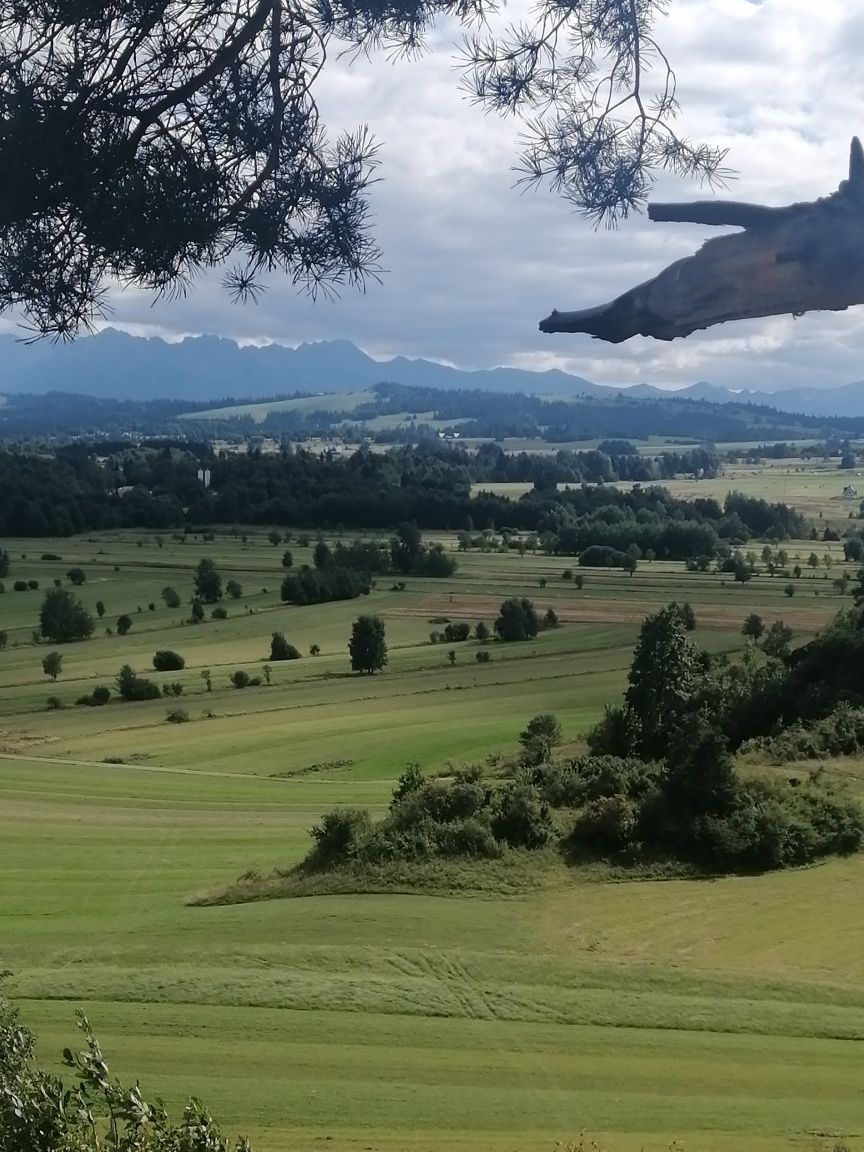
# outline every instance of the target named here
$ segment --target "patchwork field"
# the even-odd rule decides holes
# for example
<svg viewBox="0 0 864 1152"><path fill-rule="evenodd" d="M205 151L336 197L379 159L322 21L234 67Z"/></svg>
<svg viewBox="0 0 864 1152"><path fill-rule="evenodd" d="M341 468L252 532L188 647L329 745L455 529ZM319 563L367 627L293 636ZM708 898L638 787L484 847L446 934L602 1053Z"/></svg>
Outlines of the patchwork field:
<svg viewBox="0 0 864 1152"><path fill-rule="evenodd" d="M641 564L635 575L587 570L582 591L561 576L575 562L527 554L467 553L450 581L409 579L400 593L386 579L364 600L300 609L280 604L281 552L261 531L181 542L141 533L57 541L7 541L15 579L38 579L40 590L0 595L0 627L9 635L0 666L0 965L48 1060L74 1040L74 1008L86 1008L115 1070L176 1107L186 1094L200 1095L230 1130L249 1134L257 1152L324 1146L349 1150L531 1150L596 1138L609 1151L831 1149L841 1133L850 1150L864 1146L864 860L856 858L780 875L709 882L605 882L560 870L542 889L523 894L329 896L226 907L192 907L194 896L250 870L292 864L307 850L309 826L335 804L385 808L396 777L413 760L430 773L515 750L519 730L538 710L556 711L570 744L620 695L641 617L673 598L694 604L697 642L716 651L741 647L740 623L750 611L785 620L803 640L846 602L832 587L843 568L838 544L787 545L790 555L831 552L833 567L802 575L790 600L782 579L759 575L743 588L720 576L686 574L681 564ZM93 641L63 647L63 670L55 685L43 673L32 637L44 588L76 563L88 573L79 594L92 611L100 599L106 610ZM557 612L563 626L523 645L490 644L491 663L475 662L476 642L431 645L428 634L439 618L493 622L501 598L519 593ZM73 702L129 662L146 676L154 651L168 647L185 655L185 671L155 677L183 682L182 698L88 709ZM225 620L183 625L186 608L168 610L159 593L169 584L188 602L194 567L203 555L244 587ZM360 611L378 611L386 621L390 660L383 675L350 676L346 648L351 622ZM261 676L275 628L299 647L302 660L272 664L271 685L237 691L228 681L236 668ZM864 763L830 765L861 789ZM124 611L134 622L125 638L112 631ZM188 711L188 724L165 721L175 705ZM294 539L295 564L311 557ZM66 706L47 711L49 694Z"/></svg>

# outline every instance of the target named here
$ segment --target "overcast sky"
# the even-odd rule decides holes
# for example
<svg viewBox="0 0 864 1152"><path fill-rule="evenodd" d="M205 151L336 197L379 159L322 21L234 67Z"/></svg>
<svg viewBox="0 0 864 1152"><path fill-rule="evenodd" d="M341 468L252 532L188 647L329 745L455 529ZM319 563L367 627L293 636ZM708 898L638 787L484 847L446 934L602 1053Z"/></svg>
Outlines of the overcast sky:
<svg viewBox="0 0 864 1152"><path fill-rule="evenodd" d="M335 128L367 123L381 144L382 180L372 194L386 271L383 286L315 305L276 280L258 305L231 306L215 276L184 301L151 307L147 298L129 292L115 298L115 322L134 331L223 334L246 340L301 341L347 337L378 358L398 354L436 359L467 367L560 367L600 382L680 385L703 379L733 387L770 388L844 384L864 377L864 311L733 323L669 344L638 338L616 347L576 335L543 336L536 323L553 308L570 309L603 302L696 248L710 230L632 218L616 232L595 232L549 191L524 193L513 188L519 125L483 114L458 92L452 32L444 29L420 62L333 64L319 94L326 121ZM725 146L738 177L723 195L776 205L832 192L845 174L850 137L864 131L864 6L854 0L669 0L669 15L658 22L657 36L678 73L682 134ZM696 185L666 180L655 197L683 199L708 195Z"/></svg>

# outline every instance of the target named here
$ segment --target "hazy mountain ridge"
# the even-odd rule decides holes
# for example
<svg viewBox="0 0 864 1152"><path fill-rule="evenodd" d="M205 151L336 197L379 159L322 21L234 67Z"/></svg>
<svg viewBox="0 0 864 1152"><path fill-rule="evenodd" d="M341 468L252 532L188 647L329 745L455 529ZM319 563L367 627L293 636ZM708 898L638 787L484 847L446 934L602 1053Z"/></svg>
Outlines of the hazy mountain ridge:
<svg viewBox="0 0 864 1152"><path fill-rule="evenodd" d="M110 328L67 345L23 344L12 335L0 335L0 392L42 393L55 391L126 400L170 399L198 403L224 397L247 401L300 392L318 393L360 391L382 381L443 389L473 389L541 395L609 397L611 388L559 370L537 371L505 367L482 370L464 370L426 360L400 357L378 362L350 342L342 340L303 344L294 349L280 345L240 347L232 340L215 336L192 337L172 344L158 338L135 337ZM700 381L673 395L719 403L749 403L766 405L779 410L822 416L864 416L864 380L843 387L735 392ZM629 396L657 399L669 398L669 391L646 383L625 389Z"/></svg>

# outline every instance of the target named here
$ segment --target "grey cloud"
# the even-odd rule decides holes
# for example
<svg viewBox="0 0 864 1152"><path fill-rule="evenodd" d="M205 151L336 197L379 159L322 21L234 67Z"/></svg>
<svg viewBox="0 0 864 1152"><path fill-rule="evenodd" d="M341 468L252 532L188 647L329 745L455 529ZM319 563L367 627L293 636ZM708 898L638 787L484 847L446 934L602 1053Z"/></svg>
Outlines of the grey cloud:
<svg viewBox="0 0 864 1152"><path fill-rule="evenodd" d="M374 189L373 206L387 274L363 296L348 291L340 300L313 303L277 279L257 307L230 306L216 276L207 277L185 301L154 304L133 292L115 298L115 322L166 332L216 332L247 340L351 339L374 355L421 355L475 368L506 364L563 368L601 381L685 384L701 377L726 386L755 388L842 383L863 376L864 311L734 324L667 345L640 339L615 348L581 337L549 337L538 334L536 321L552 307L573 308L606 300L698 246L710 231L686 226L659 226L635 217L615 232L594 232L562 201L544 192L523 194L513 187L519 125L482 114L459 94L453 66L453 32L445 27L434 39L432 53L418 62L336 64L320 94L326 122L336 130L367 122L382 145L382 182ZM849 136L864 125L855 123L861 79L850 71L864 43L864 18L843 0L823 0L816 19L811 0L676 0L656 31L678 71L682 132L730 147L730 163L740 172L728 195L776 204L825 194L842 178ZM655 198L694 198L712 193L664 177Z"/></svg>

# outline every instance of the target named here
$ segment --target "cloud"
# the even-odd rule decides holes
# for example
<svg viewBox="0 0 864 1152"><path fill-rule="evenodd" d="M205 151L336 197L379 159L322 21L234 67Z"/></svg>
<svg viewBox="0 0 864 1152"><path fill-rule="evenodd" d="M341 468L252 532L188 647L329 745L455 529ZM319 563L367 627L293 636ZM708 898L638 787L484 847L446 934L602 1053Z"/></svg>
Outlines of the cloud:
<svg viewBox="0 0 864 1152"><path fill-rule="evenodd" d="M592 231L563 201L545 192L525 194L513 187L519 124L485 115L459 94L454 67L454 29L444 28L433 37L432 50L418 62L333 62L319 94L326 121L333 130L368 123L381 144L383 182L373 192L376 226L387 270L381 286L314 304L277 278L258 306L231 306L215 276L205 278L185 301L153 304L140 293L125 292L114 298L115 322L141 330L168 333L215 332L250 341L349 338L374 355L426 356L473 368L504 364L560 367L600 381L681 384L700 378L729 386L762 388L846 383L863 375L860 362L864 336L864 310L737 323L668 344L638 339L613 348L581 336L542 336L536 322L553 307L577 308L606 300L698 246L709 230L683 225L653 225L639 216L615 231ZM729 163L739 171L731 196L774 204L813 198L833 190L844 174L849 137L864 126L858 121L864 83L859 64L864 43L864 12L843 0L822 0L815 13L812 0L672 0L668 17L658 20L657 36L678 72L682 132L729 148ZM659 197L694 198L705 191L665 177Z"/></svg>

